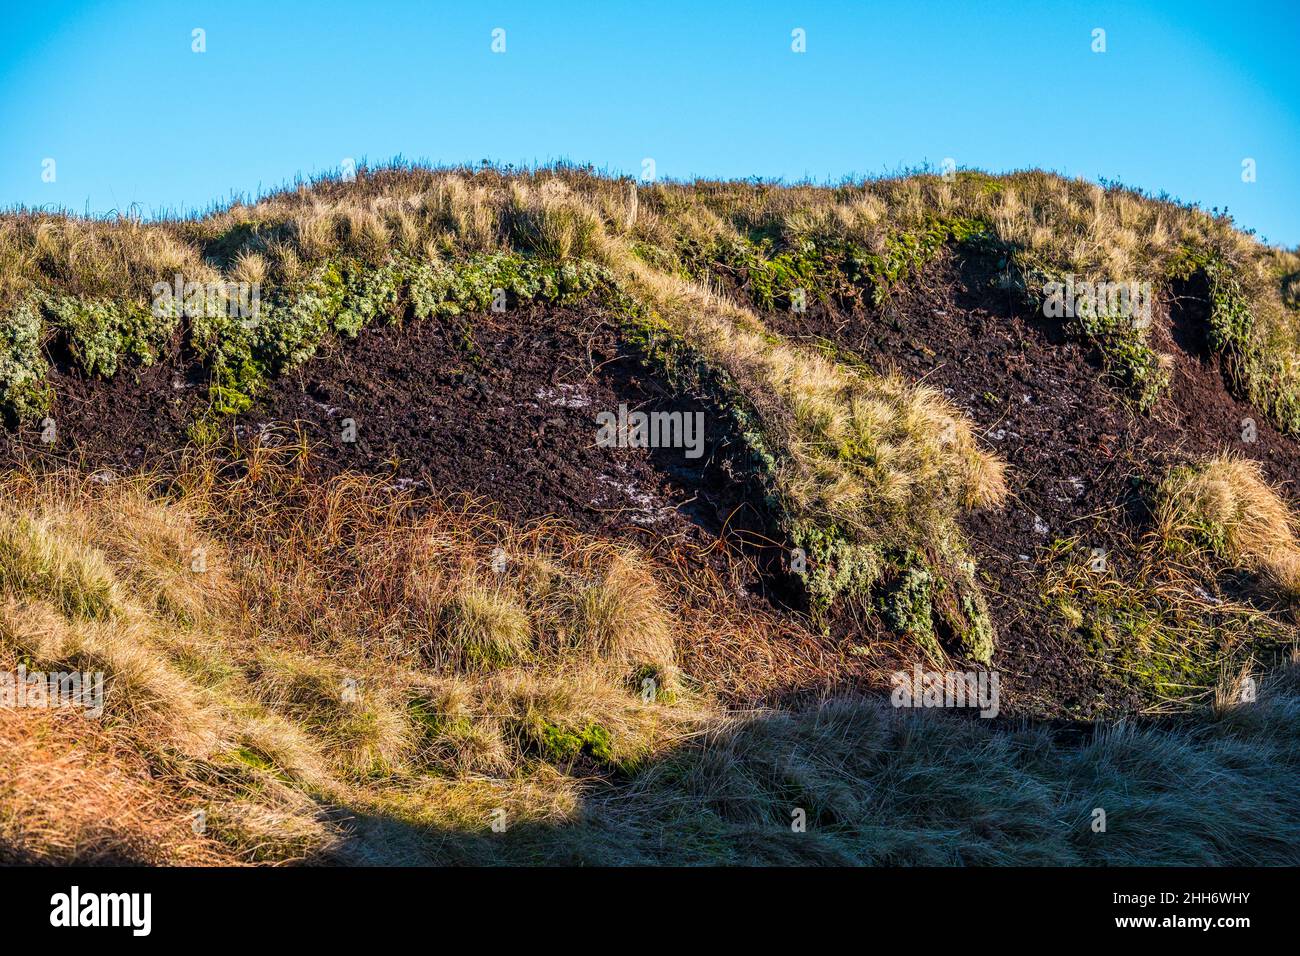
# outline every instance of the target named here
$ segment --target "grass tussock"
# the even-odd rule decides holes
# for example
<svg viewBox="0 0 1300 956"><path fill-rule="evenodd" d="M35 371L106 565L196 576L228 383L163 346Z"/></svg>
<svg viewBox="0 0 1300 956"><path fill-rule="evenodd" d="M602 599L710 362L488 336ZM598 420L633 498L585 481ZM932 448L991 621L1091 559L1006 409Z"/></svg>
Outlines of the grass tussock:
<svg viewBox="0 0 1300 956"><path fill-rule="evenodd" d="M1300 542L1296 536L1296 516L1263 477L1257 461L1231 456L1221 456L1196 465L1176 469L1163 484L1157 518L1162 536L1172 546L1206 548L1231 565L1264 575L1288 596L1300 595Z"/></svg>
<svg viewBox="0 0 1300 956"><path fill-rule="evenodd" d="M454 592L443 602L437 634L443 641L432 640L427 655L435 660L443 654L472 666L490 667L517 662L525 657L532 648L532 625L527 613L511 598L497 590L477 585L469 585Z"/></svg>

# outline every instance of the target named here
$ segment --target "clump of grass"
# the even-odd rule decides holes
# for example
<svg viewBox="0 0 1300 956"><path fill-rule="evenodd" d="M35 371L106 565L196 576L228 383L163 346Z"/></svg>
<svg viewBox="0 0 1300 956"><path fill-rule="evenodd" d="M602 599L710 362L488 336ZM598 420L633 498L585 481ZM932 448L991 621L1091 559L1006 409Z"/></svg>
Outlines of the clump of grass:
<svg viewBox="0 0 1300 956"><path fill-rule="evenodd" d="M487 687L487 700L495 711L503 715L502 729L523 760L540 759L580 774L596 772L633 773L646 760L689 732L694 720L681 718L690 712L688 706L675 713L673 707L610 682L598 667L568 669L561 675L503 675Z"/></svg>
<svg viewBox="0 0 1300 956"><path fill-rule="evenodd" d="M203 626L210 611L230 595L230 557L214 542L198 530L196 516L187 504L177 503L168 508L160 508L156 499L138 481L115 481L99 493L110 509L97 513L93 533L104 556L117 570L116 575L127 582L136 600L156 614L187 628Z"/></svg>
<svg viewBox="0 0 1300 956"><path fill-rule="evenodd" d="M1065 642L1129 693L1147 713L1182 713L1205 708L1219 694L1225 673L1261 673L1285 657L1300 636L1287 618L1243 600L1218 581L1206 553L1198 549L1172 556L1158 532L1128 556L1111 551L1099 567L1091 553L1072 538L1055 543L1043 583L1044 604ZM1081 705L1079 716L1095 713L1091 703ZM1132 705L1125 699L1109 706L1121 710ZM1102 713L1108 705L1097 703Z"/></svg>
<svg viewBox="0 0 1300 956"><path fill-rule="evenodd" d="M560 619L565 633L561 641L588 660L609 661L626 670L648 667L660 675L660 681L671 681L674 653L671 616L666 612L664 595L644 564L631 555L614 553L598 579L581 585L563 596L566 606Z"/></svg>
<svg viewBox="0 0 1300 956"><path fill-rule="evenodd" d="M476 667L494 667L522 660L530 652L532 641L532 626L527 613L508 595L497 589L472 584L461 587L450 596L442 607L437 638L427 645L426 656L435 659L446 655Z"/></svg>
<svg viewBox="0 0 1300 956"><path fill-rule="evenodd" d="M47 517L13 512L7 508L0 514L0 588L13 594L51 598L60 611L74 618L105 619L113 613L118 604L116 582L101 553L58 531Z"/></svg>
<svg viewBox="0 0 1300 956"><path fill-rule="evenodd" d="M1162 537L1172 546L1207 548L1232 566L1243 568L1265 576L1290 597L1300 593L1300 542L1296 536L1296 518L1282 498L1266 482L1257 461L1233 456L1221 456L1198 464L1175 469L1161 486L1157 519Z"/></svg>
<svg viewBox="0 0 1300 956"><path fill-rule="evenodd" d="M550 260L563 261L573 258L592 258L596 248L597 236L602 229L601 222L585 204L564 201L568 191L559 181L548 183L537 192L518 187L512 188L507 215L511 237L517 245Z"/></svg>

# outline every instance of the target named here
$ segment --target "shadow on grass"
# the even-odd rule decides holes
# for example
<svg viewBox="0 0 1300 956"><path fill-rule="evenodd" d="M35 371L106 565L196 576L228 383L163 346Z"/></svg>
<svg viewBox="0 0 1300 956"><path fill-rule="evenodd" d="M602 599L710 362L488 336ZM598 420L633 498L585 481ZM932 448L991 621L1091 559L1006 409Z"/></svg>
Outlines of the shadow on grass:
<svg viewBox="0 0 1300 956"><path fill-rule="evenodd" d="M515 822L500 832L429 829L381 815L355 815L344 848L324 862L357 864L746 865L1294 865L1300 862L1300 700L1294 668L1280 677L1262 701L1199 720L1097 727L991 722L945 714L897 712L870 700L833 700L797 714L767 714L734 720L716 732L665 755L631 778L594 785L564 822Z"/></svg>

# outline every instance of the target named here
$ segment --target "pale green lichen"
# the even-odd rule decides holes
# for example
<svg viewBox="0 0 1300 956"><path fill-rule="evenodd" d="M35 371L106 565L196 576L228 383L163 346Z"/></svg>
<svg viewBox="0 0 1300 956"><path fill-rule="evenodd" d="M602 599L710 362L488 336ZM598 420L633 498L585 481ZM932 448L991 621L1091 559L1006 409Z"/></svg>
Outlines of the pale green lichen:
<svg viewBox="0 0 1300 956"><path fill-rule="evenodd" d="M881 578L885 564L876 546L852 541L839 528L819 526L809 521L795 523L791 536L794 546L802 550L806 557L807 568L803 575L803 582L813 616L818 619L829 610L837 598L845 595L865 597Z"/></svg>
<svg viewBox="0 0 1300 956"><path fill-rule="evenodd" d="M0 414L11 423L40 414L49 406L49 393L43 382L49 367L40 345L44 326L40 310L35 300L30 298L20 302L12 312L0 319Z"/></svg>
<svg viewBox="0 0 1300 956"><path fill-rule="evenodd" d="M133 301L88 300L69 296L51 296L46 299L45 307L53 327L66 335L71 353L85 374L108 379L116 374L122 362L129 360L142 365L152 364L165 342L175 332L177 320L171 313L156 314L149 306Z"/></svg>

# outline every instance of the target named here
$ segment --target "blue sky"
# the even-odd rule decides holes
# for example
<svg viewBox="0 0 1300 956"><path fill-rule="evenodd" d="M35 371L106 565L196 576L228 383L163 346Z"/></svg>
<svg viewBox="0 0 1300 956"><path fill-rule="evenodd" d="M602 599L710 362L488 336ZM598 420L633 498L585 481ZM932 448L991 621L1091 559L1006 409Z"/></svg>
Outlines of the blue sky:
<svg viewBox="0 0 1300 956"><path fill-rule="evenodd" d="M1300 245L1300 4L1291 2L969 3L870 3L658 2L650 4L259 2L6 4L0 36L0 205L56 206L97 213L136 207L145 214L194 209L338 167L345 158L537 164L564 158L616 172L640 173L643 158L654 158L659 176L836 180L944 161L996 171L1036 166L1095 179L1102 177L1223 209L1273 242ZM806 30L806 53L791 52L791 30ZM491 52L493 28L505 29L506 53ZM191 52L194 27L206 31L206 53ZM1106 52L1091 51L1095 28L1105 29ZM1256 182L1241 181L1245 158L1255 159ZM55 181L43 181L44 160L55 159Z"/></svg>

